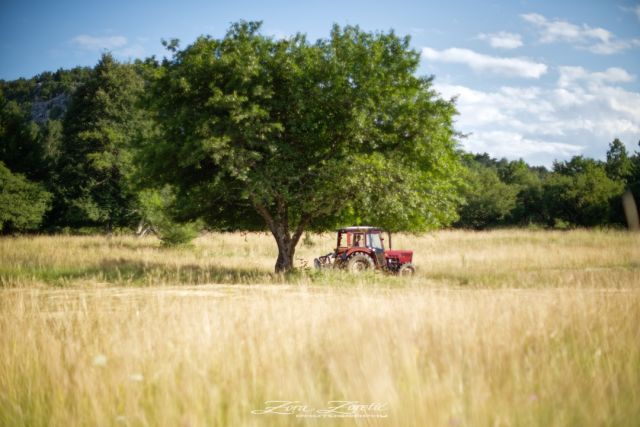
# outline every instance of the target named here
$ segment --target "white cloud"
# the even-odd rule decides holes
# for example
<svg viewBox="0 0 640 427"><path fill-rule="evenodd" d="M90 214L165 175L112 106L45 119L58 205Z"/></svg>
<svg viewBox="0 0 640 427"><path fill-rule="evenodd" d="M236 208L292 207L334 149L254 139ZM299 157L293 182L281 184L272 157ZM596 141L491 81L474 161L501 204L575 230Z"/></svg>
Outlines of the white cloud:
<svg viewBox="0 0 640 427"><path fill-rule="evenodd" d="M495 153L500 157L505 157L513 159L532 157L569 157L580 154L584 150L582 146L569 144L560 142L551 142L544 140L527 138L518 132L506 131L488 131L470 135L465 145L470 151L480 153L484 152Z"/></svg>
<svg viewBox="0 0 640 427"><path fill-rule="evenodd" d="M539 79L547 70L547 65L535 62L525 58L512 58L498 57L481 54L468 49L458 48L450 48L439 51L425 46L422 50L422 57L429 60L463 64L468 66L476 71L485 72L490 72L507 76Z"/></svg>
<svg viewBox="0 0 640 427"><path fill-rule="evenodd" d="M70 42L85 51L94 52L111 51L115 56L126 59L135 58L142 58L146 54L145 49L141 43L144 40L138 39L138 43L130 44L127 38L123 36L114 36L96 37L88 35L81 35L74 37Z"/></svg>
<svg viewBox="0 0 640 427"><path fill-rule="evenodd" d="M640 39L626 40L618 39L614 34L607 30L599 27L595 28L585 24L577 25L567 21L557 19L553 20L548 19L542 15L534 13L520 15L523 19L538 28L540 37L539 41L543 43L562 42L570 43L577 47L585 49L597 54L614 54L640 45Z"/></svg>
<svg viewBox="0 0 640 427"><path fill-rule="evenodd" d="M623 114L630 118L632 118L636 125L634 128L640 134L640 93L634 92L630 92L618 87L603 86L595 89L608 104L611 109ZM623 123L623 121L618 120L617 123Z"/></svg>
<svg viewBox="0 0 640 427"><path fill-rule="evenodd" d="M540 30L541 41L546 43L558 41L579 42L594 39L604 42L609 41L613 35L607 30L600 28L592 28L584 24L580 26L571 23L567 21L557 20L549 20L540 14L534 13L520 15L524 20L537 26Z"/></svg>
<svg viewBox="0 0 640 427"><path fill-rule="evenodd" d="M558 81L554 87L540 87L536 86L520 87L504 86L494 91L480 91L463 86L447 84L436 84L436 89L446 98L457 96L457 107L460 113L456 125L458 130L471 136L461 141L467 149L476 152L487 152L496 157L522 158L534 164L550 165L554 159L564 160L579 154L603 159L608 143L617 137L626 143L631 151L640 136L640 93L627 90L617 85L635 80L635 76L620 68L610 68L596 73L580 67L560 67Z"/></svg>
<svg viewBox="0 0 640 427"><path fill-rule="evenodd" d="M614 67L609 68L603 72L590 72L582 67L576 66L562 66L558 68L560 77L557 84L561 87L566 87L578 81L582 81L593 84L594 83L627 83L635 80L635 76L629 73L625 69Z"/></svg>
<svg viewBox="0 0 640 427"><path fill-rule="evenodd" d="M109 50L122 47L127 44L127 39L123 36L117 36L97 37L86 35L79 35L72 39L72 43L83 49L92 51Z"/></svg>
<svg viewBox="0 0 640 427"><path fill-rule="evenodd" d="M636 47L640 47L640 39L633 39L631 40L614 40L607 42L602 43L598 43L587 48L590 51L594 53L607 55L609 54L613 54L632 48Z"/></svg>
<svg viewBox="0 0 640 427"><path fill-rule="evenodd" d="M514 49L522 46L523 45L520 34L518 34L501 31L502 32L488 34L482 33L478 34L477 39L488 41L491 46L495 48L508 49Z"/></svg>
<svg viewBox="0 0 640 427"><path fill-rule="evenodd" d="M461 111L461 120L468 126L488 125L503 120L512 121L515 114L534 114L539 117L546 116L552 116L554 112L553 106L543 98L541 89L536 87L519 88L515 87L502 87L498 92L486 92L472 89L464 86L448 85L437 85L438 90L445 98L458 97L458 106Z"/></svg>

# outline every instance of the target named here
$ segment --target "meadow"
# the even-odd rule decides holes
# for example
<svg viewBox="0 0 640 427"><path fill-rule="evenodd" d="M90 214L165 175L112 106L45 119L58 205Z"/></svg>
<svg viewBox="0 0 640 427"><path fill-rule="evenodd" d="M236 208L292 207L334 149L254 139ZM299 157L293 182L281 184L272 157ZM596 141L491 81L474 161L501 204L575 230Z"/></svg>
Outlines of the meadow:
<svg viewBox="0 0 640 427"><path fill-rule="evenodd" d="M616 231L550 231L501 230L488 232L453 231L394 236L394 247L415 250L416 276L407 279L376 273L355 275L310 270L312 258L330 251L335 244L333 234L310 235L296 252L298 271L286 276L272 274L276 253L274 241L267 233L206 234L186 248L162 248L155 237L53 236L0 238L0 425L129 426L296 426L300 425L421 426L636 426L640 417L640 235Z"/></svg>

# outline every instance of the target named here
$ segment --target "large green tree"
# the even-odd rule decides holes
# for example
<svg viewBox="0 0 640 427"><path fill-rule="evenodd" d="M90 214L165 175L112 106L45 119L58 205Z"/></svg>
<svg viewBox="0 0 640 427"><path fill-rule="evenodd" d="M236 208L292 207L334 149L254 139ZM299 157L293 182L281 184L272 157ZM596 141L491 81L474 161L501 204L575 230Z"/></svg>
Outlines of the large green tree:
<svg viewBox="0 0 640 427"><path fill-rule="evenodd" d="M135 216L136 193L129 179L133 172L132 157L132 142L137 136L144 121L144 111L138 107L137 103L143 88L143 79L134 65L117 63L110 54L104 54L85 83L74 92L68 111L64 117L62 141L59 150L57 171L55 216L64 224L75 226L101 226L109 229L114 225L129 225Z"/></svg>
<svg viewBox="0 0 640 427"><path fill-rule="evenodd" d="M224 38L202 37L181 51L174 42L167 45L175 54L160 67L150 97L160 135L144 143L142 165L153 179L175 186L180 205L207 218L212 226L253 228L267 225L278 245L277 273L292 269L295 248L305 229L322 228L343 220L368 221L394 229L421 230L450 223L455 217L457 159L452 124L455 105L438 97L429 78L415 77L420 55L409 48L409 40L390 33L367 33L356 27L334 27L329 38L310 44L303 34L279 41L259 34L260 23L244 22L233 24Z"/></svg>

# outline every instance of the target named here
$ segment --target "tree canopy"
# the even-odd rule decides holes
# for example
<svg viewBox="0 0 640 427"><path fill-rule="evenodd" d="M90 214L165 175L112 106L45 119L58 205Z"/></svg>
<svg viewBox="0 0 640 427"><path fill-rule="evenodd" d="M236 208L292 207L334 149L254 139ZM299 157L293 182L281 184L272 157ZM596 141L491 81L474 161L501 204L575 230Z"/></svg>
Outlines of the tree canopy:
<svg viewBox="0 0 640 427"><path fill-rule="evenodd" d="M334 27L329 37L310 44L302 34L281 41L259 34L260 23L242 22L233 25L223 39L203 37L181 51L173 43L174 55L158 68L150 99L160 134L143 145L143 165L153 178L176 186L178 196L198 214L208 209L211 226L226 226L231 216L236 226L265 224L273 234L279 249L276 272L291 270L296 245L305 228L321 228L342 221L373 221L390 229L421 230L448 224L455 218L456 180L459 164L451 119L455 112L453 103L440 99L432 89L431 79L415 77L420 55L409 48L409 40L391 33L367 33L356 27Z"/></svg>

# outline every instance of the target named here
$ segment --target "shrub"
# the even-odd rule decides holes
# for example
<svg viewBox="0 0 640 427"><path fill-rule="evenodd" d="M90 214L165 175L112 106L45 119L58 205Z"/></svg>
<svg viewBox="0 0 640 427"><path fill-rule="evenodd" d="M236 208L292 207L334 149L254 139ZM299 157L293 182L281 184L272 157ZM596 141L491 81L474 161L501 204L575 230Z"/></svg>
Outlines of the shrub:
<svg viewBox="0 0 640 427"><path fill-rule="evenodd" d="M183 223L175 220L173 216L173 209L175 201L175 196L171 188L167 186L159 190L155 189L141 191L139 198L142 218L158 236L162 242L162 246L175 246L188 244L197 236L202 228L200 221L194 221Z"/></svg>
<svg viewBox="0 0 640 427"><path fill-rule="evenodd" d="M6 233L8 232L32 230L38 228L41 223L44 213L48 210L51 198L51 194L47 192L41 184L32 182L28 180L23 176L19 174L14 174L5 166L3 162L0 162L0 232Z"/></svg>
<svg viewBox="0 0 640 427"><path fill-rule="evenodd" d="M163 246L176 246L189 244L192 240L198 236L201 228L200 224L196 222L186 223L183 224L174 222L168 222L161 225L157 231Z"/></svg>

